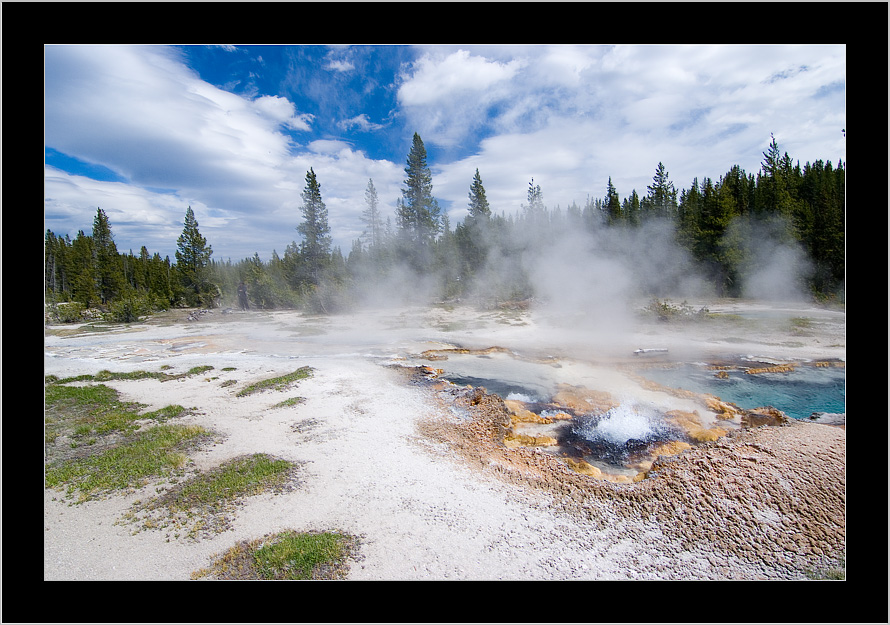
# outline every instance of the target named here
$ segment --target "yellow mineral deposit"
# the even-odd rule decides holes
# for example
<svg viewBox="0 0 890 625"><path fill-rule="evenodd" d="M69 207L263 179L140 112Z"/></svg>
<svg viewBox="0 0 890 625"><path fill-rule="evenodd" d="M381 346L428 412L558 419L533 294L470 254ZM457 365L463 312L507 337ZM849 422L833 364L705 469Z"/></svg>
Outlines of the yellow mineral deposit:
<svg viewBox="0 0 890 625"><path fill-rule="evenodd" d="M555 446L559 444L555 438L547 436L537 436L519 433L508 432L504 438L504 445L509 448L524 447L532 447Z"/></svg>
<svg viewBox="0 0 890 625"><path fill-rule="evenodd" d="M777 365L768 367L752 368L745 369L747 374L776 373L789 373L794 371L794 366L789 364L784 365Z"/></svg>
<svg viewBox="0 0 890 625"><path fill-rule="evenodd" d="M725 429L716 427L712 428L706 428L702 426L700 416L697 411L672 410L665 413L667 420L677 426L684 430L689 438L696 442L701 442L714 441L728 433Z"/></svg>
<svg viewBox="0 0 890 625"><path fill-rule="evenodd" d="M557 392L553 397L554 402L577 413L604 413L619 406L619 402L613 399L609 392L588 389L582 386L576 386L565 384L559 384Z"/></svg>
<svg viewBox="0 0 890 625"><path fill-rule="evenodd" d="M565 459L567 465L574 471L580 474L596 477L601 477L603 474L601 470L593 465L590 464L583 460L580 460L569 457Z"/></svg>
<svg viewBox="0 0 890 625"><path fill-rule="evenodd" d="M514 424L519 423L535 423L548 424L553 422L552 418L541 416L526 408L524 402L517 400L512 400L508 399L503 401L511 415L511 420Z"/></svg>

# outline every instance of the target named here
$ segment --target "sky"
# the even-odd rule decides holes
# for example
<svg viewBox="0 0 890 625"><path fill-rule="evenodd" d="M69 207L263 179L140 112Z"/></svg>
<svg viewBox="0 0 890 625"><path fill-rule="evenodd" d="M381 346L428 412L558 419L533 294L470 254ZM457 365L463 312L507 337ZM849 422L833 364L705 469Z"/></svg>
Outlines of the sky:
<svg viewBox="0 0 890 625"><path fill-rule="evenodd" d="M336 45L181 46L51 45L44 46L44 228L73 239L80 229L89 235L98 207L107 214L118 250L173 256L189 205L217 261L237 261L257 254L265 261L300 240L302 194L310 168L316 173L335 245L346 255L362 232L366 189L373 180L383 216L395 220L396 201L404 187L406 161L415 131L424 142L435 195L453 227L466 216L469 190L477 168L494 214L517 214L526 200L530 181L540 188L550 210L605 197L609 178L620 196L645 195L660 162L677 189L689 189L694 179L718 179L736 165L756 175L772 137L795 162L845 161L846 45L500 45L482 46Z"/></svg>

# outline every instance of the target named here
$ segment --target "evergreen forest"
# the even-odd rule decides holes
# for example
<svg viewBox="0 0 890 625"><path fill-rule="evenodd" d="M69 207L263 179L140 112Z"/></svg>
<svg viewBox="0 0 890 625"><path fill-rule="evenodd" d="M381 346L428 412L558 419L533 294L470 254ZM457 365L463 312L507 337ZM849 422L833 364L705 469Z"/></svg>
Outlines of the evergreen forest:
<svg viewBox="0 0 890 625"><path fill-rule="evenodd" d="M541 186L529 181L526 202L519 207L491 207L478 168L468 186L468 216L453 227L435 198L424 144L415 132L406 163L404 184L392 215L384 216L373 181L368 179L362 216L364 231L346 253L333 245L321 184L312 168L307 172L301 205L302 220L293 226L299 237L265 263L257 255L237 261L213 259L212 245L201 235L192 207L187 208L173 261L145 248L124 253L117 249L107 215L98 207L90 234L80 229L74 237L45 231L45 298L49 312L57 321L76 321L93 311L124 322L171 307L238 307L238 284L245 283L251 309L294 308L322 314L353 310L360 305L465 300L487 308L505 302L545 297L537 280L539 264L557 255L562 275L638 267L638 296L673 296L694 273L713 296L745 297L752 268L787 248L798 251L795 279L804 294L819 300L843 300L845 271L845 163L818 160L802 166L779 148L774 138L764 153L760 171L749 174L736 165L717 178L697 178L678 190L662 163L657 163L651 185L622 197L609 178L604 194L564 207L547 208Z"/></svg>

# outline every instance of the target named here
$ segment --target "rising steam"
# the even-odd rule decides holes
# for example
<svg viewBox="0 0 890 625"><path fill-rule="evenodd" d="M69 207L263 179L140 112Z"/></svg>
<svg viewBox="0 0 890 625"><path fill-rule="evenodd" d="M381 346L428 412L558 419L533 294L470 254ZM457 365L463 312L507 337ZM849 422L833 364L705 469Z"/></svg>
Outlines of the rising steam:
<svg viewBox="0 0 890 625"><path fill-rule="evenodd" d="M737 218L730 224L724 236L724 245L728 253L739 255L742 260L739 264L741 271L742 295L747 298L772 301L803 302L808 298L806 283L812 275L813 267L801 245L793 239L788 222L779 216L769 219Z"/></svg>

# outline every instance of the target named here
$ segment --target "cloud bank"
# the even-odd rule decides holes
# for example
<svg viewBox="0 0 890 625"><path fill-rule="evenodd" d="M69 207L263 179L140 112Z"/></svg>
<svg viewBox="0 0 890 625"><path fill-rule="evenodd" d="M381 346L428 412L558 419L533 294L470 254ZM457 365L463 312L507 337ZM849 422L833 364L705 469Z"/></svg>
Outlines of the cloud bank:
<svg viewBox="0 0 890 625"><path fill-rule="evenodd" d="M512 214L520 209L531 177L541 186L549 209L603 196L610 176L620 196L644 192L659 162L663 162L677 188L688 188L694 177L719 177L736 164L755 174L773 133L781 149L802 162L845 159L845 46L405 46L201 48L154 46L62 45L45 47L45 147L109 175L95 176L48 160L45 172L45 226L60 235L90 229L97 205L108 213L119 248L146 247L172 256L187 206L191 206L217 257L238 259L258 253L265 259L298 238L300 195L310 166L316 172L328 210L332 234L345 253L360 233L366 181L373 178L384 216L394 214L412 134L418 131L427 146L435 194L455 225L466 213L468 188L478 167L494 212Z"/></svg>

